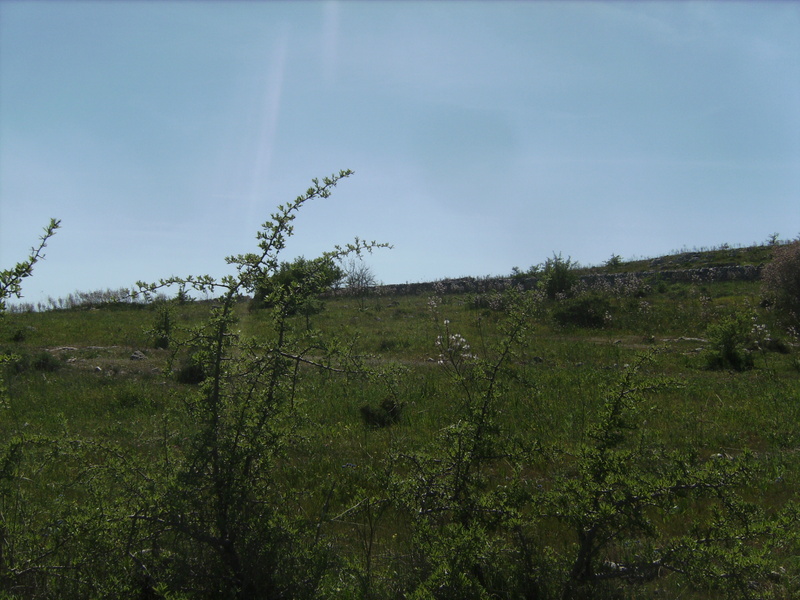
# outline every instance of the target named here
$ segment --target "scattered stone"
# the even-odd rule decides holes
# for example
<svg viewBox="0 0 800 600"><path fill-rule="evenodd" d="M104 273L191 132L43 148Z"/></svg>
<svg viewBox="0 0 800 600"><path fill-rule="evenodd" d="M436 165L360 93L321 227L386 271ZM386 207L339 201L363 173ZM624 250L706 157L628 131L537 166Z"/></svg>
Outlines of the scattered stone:
<svg viewBox="0 0 800 600"><path fill-rule="evenodd" d="M135 350L130 357L131 360L145 360L147 357L144 353L139 350Z"/></svg>
<svg viewBox="0 0 800 600"><path fill-rule="evenodd" d="M94 371L100 373L98 372L102 372L102 368L99 366L95 366Z"/></svg>

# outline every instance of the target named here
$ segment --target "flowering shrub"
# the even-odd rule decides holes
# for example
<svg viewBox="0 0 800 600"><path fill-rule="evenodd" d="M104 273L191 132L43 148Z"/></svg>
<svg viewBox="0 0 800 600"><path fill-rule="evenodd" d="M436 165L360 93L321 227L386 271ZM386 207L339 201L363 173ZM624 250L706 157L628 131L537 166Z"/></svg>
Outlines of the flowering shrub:
<svg viewBox="0 0 800 600"><path fill-rule="evenodd" d="M459 364L466 360L475 359L474 355L470 353L470 346L466 339L459 333L449 333L449 320L445 320L444 323L447 333L438 335L435 342L436 347L440 349L438 364L443 365L447 363L455 364Z"/></svg>
<svg viewBox="0 0 800 600"><path fill-rule="evenodd" d="M501 311L505 307L502 294L496 291L490 291L492 292L476 294L471 298L471 306L476 309L488 309L494 311Z"/></svg>
<svg viewBox="0 0 800 600"><path fill-rule="evenodd" d="M599 277L592 281L581 281L572 288L574 294L578 294L589 291L603 294L615 298L642 297L651 293L652 289L642 278L633 273L609 277Z"/></svg>

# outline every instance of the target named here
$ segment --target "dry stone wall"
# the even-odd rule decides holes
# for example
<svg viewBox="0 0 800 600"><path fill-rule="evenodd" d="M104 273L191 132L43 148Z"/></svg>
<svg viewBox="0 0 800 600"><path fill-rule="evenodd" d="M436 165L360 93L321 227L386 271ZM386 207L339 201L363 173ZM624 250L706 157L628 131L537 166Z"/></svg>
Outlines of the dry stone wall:
<svg viewBox="0 0 800 600"><path fill-rule="evenodd" d="M589 285L600 283L613 284L626 279L637 278L651 284L659 282L671 283L680 282L696 282L701 283L725 281L755 281L759 279L762 267L758 265L737 265L689 269L654 271L647 271L632 273L611 273L589 274L580 277L581 281ZM402 295L480 293L499 291L513 287L525 289L534 289L538 283L537 277L518 278L504 277L492 278L481 278L465 277L454 279L446 279L435 282L398 284L377 286L375 291L382 295Z"/></svg>

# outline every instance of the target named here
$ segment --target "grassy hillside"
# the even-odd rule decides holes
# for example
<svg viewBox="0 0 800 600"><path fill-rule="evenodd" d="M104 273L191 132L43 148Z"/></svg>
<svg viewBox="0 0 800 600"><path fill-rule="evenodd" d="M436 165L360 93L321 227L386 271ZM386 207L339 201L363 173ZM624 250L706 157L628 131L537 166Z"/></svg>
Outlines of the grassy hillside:
<svg viewBox="0 0 800 600"><path fill-rule="evenodd" d="M774 245L753 245L755 246L732 248L727 246L713 249L705 249L675 252L661 257L623 261L609 260L604 265L587 268L585 272L629 272L658 271L677 269L694 269L711 267L763 265L771 260Z"/></svg>
<svg viewBox="0 0 800 600"><path fill-rule="evenodd" d="M796 503L800 480L800 367L796 337L761 300L760 282L668 283L640 279L623 285L574 290L551 298L540 292L327 298L321 313L276 320L275 309L249 310L247 301L237 303L222 344L228 344L216 393L207 355L222 310L217 302L157 302L8 314L0 324L0 351L14 355L4 367L8 392L0 429L4 441L0 484L0 596L8 597L521 598L796 598L800 583ZM771 248L765 247L701 252L608 266L613 273L768 262ZM248 388L255 371L274 375ZM209 409L208 397L231 404Z"/></svg>

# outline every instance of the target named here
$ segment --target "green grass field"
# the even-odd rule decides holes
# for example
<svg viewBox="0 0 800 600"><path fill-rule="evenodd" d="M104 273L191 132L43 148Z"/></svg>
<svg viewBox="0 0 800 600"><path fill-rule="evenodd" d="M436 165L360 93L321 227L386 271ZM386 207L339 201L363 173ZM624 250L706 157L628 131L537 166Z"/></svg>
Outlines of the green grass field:
<svg viewBox="0 0 800 600"><path fill-rule="evenodd" d="M256 573L233 580L222 545L189 530L192 519L214 521L209 530L225 528L179 493L203 425L196 398L203 385L180 383L176 374L189 359L187 351L155 348L151 330L158 319L159 304L7 314L0 324L0 350L15 357L6 365L7 402L0 420L0 439L4 439L0 504L0 598L112 597L549 598L798 598L800 579L795 501L800 484L800 364L795 338L761 302L759 282L650 285L633 295L596 294L590 302L565 312L568 300L536 299L523 318L513 349L500 361L510 300L490 295L401 296L331 297L318 315L291 317L287 331L307 341L306 361L292 363L290 392L259 436L271 455L267 475L251 474L261 502L271 502L269 523L258 522L234 538L243 558L252 553ZM746 368L708 368L716 346L708 328L741 314L754 325L738 350L746 355ZM269 340L274 334L270 310L249 311L245 301L236 305L238 339ZM690 265L745 264L764 262L766 248L704 252ZM170 308L176 340L209 316L210 303L190 302ZM320 370L325 352L312 335L335 336L358 361ZM596 304L606 313L594 328L574 324ZM159 507L183 506L184 524L169 524ZM456 340L446 353L436 338ZM643 353L652 356L632 374Z"/></svg>

